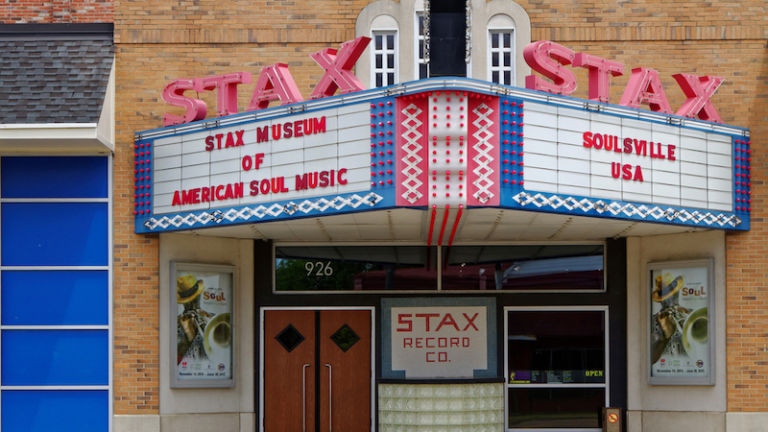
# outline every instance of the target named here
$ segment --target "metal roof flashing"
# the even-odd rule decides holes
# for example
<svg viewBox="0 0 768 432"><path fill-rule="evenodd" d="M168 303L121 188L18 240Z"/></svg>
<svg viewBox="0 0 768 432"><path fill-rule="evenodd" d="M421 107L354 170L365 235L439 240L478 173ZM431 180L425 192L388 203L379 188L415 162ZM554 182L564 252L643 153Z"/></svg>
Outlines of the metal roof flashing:
<svg viewBox="0 0 768 432"><path fill-rule="evenodd" d="M15 24L0 26L0 61L4 66L0 72L0 152L7 154L34 154L49 153L104 154L114 151L114 49L112 24Z"/></svg>

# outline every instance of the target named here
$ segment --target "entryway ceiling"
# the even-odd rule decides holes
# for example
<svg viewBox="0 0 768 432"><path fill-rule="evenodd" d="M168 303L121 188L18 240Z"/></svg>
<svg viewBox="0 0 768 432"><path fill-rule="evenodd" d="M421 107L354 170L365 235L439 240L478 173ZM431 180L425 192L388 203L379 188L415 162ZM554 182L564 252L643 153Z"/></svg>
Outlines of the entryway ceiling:
<svg viewBox="0 0 768 432"><path fill-rule="evenodd" d="M451 209L442 229L445 210L438 211L432 225L432 211L399 208L341 215L305 218L292 220L207 228L185 232L199 235L238 238L263 239L286 242L376 242L385 241L427 243L432 226L432 244L448 245L457 215L457 209ZM456 227L453 243L545 241L586 241L620 237L657 235L701 231L707 229L691 227L591 217L586 217L490 208L464 209ZM441 229L444 233L440 242Z"/></svg>

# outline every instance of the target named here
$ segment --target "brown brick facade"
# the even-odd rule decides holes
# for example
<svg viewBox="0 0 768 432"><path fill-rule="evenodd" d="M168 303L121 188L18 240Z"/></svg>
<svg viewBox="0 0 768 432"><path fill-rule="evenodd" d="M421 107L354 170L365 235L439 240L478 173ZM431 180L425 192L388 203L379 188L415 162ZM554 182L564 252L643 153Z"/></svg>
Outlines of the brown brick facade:
<svg viewBox="0 0 768 432"><path fill-rule="evenodd" d="M367 2L308 1L302 2L261 1L249 2L211 0L195 2L124 1L117 6L115 19L118 48L117 91L117 147L115 163L115 326L115 413L146 413L158 411L157 239L132 235L132 134L136 131L161 126L162 115L169 108L159 99L163 87L170 79L242 71L258 74L260 67L278 61L287 63L305 98L322 73L307 54L354 37L355 18ZM673 109L678 108L685 98L670 75L680 72L723 76L727 79L713 100L725 123L751 128L752 133L753 215L751 232L728 235L727 335L728 411L768 411L768 296L765 264L767 231L762 219L765 213L766 136L768 132L768 61L766 57L768 6L762 1L742 2L734 9L734 4L703 2L624 2L608 5L603 2L557 2L521 1L531 18L532 40L551 39L574 49L625 63L626 74L613 80L612 101L618 102L632 67L648 66L658 70ZM574 96L586 97L586 73L577 70L579 88ZM253 84L242 86L239 99L241 110L248 102ZM210 116L215 114L215 99L210 94L204 95Z"/></svg>
<svg viewBox="0 0 768 432"><path fill-rule="evenodd" d="M113 22L114 12L114 4L112 0L50 0L46 1L32 0L5 0L0 5L0 23L108 23Z"/></svg>

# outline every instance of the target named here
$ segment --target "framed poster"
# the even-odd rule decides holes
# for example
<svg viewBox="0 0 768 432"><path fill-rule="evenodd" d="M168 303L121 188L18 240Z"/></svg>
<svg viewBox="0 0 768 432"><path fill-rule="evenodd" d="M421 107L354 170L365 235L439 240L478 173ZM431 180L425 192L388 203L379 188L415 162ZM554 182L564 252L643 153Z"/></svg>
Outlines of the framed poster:
<svg viewBox="0 0 768 432"><path fill-rule="evenodd" d="M235 339L234 316L234 292L235 268L231 266L183 263L172 262L170 291L171 305L171 369L172 373L171 386L176 388L189 387L232 387L234 383L234 343Z"/></svg>
<svg viewBox="0 0 768 432"><path fill-rule="evenodd" d="M704 260L652 263L648 265L649 285L647 293L649 304L649 383L657 385L715 385L714 353L715 344L713 259Z"/></svg>

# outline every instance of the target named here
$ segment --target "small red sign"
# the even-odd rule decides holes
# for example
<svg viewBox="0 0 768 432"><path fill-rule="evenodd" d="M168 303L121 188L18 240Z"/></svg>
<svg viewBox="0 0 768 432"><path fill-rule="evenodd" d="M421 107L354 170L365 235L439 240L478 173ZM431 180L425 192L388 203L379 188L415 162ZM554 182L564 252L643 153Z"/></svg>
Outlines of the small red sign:
<svg viewBox="0 0 768 432"><path fill-rule="evenodd" d="M610 413L607 417L608 422L611 423L616 423L618 420L618 415L615 413Z"/></svg>

